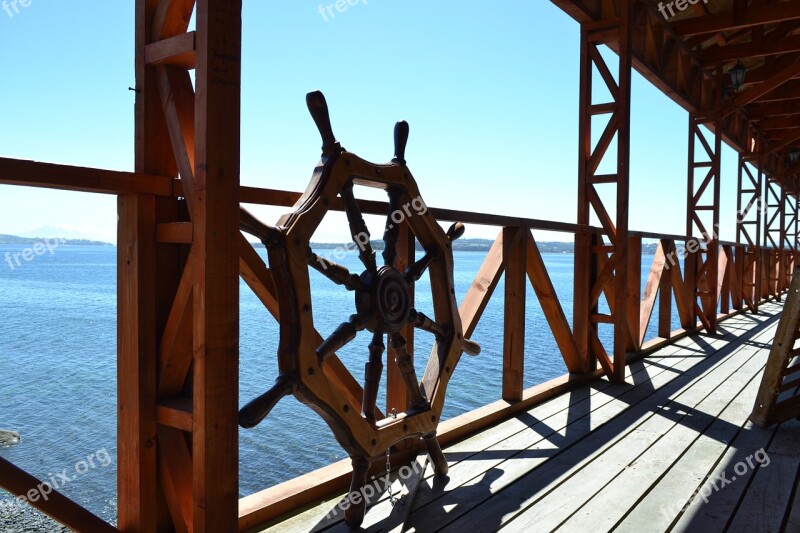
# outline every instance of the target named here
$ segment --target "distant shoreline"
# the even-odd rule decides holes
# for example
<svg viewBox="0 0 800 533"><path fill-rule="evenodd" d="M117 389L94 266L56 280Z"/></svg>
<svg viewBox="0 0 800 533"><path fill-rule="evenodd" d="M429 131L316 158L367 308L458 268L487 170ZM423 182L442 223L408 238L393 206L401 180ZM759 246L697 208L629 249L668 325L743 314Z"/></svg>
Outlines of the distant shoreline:
<svg viewBox="0 0 800 533"><path fill-rule="evenodd" d="M57 241L61 245L73 245L96 246L116 246L106 242L83 239L66 239L55 237L22 237L4 234L0 234L0 245L32 245L47 241Z"/></svg>
<svg viewBox="0 0 800 533"><path fill-rule="evenodd" d="M0 245L33 245L40 242L57 240L62 245L103 246L115 247L116 245L111 243L84 239L64 239L52 237L22 237L4 234L0 234ZM458 252L488 252L495 241L488 239L459 239L453 243L452 250ZM537 247L541 253L574 254L574 243L559 241L537 241ZM316 250L326 250L349 249L356 246L352 243L322 243L312 242L311 247ZM657 243L642 243L642 250L643 254L654 254L657 247ZM370 242L374 250L383 251L383 242L379 240L374 240ZM415 249L422 251L422 247L418 241Z"/></svg>

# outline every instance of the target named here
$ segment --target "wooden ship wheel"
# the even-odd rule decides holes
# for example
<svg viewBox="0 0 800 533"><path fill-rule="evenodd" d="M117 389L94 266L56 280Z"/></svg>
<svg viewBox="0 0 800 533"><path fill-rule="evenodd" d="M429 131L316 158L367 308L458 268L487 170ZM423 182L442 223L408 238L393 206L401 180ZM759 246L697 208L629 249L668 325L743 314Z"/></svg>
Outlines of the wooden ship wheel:
<svg viewBox="0 0 800 533"><path fill-rule="evenodd" d="M278 352L279 375L273 388L240 409L239 425L249 429L263 420L281 397L291 394L322 416L353 461L352 493L366 486L370 463L386 454L389 448L403 439L423 438L438 476L447 474L447 464L436 436L448 382L463 351L476 356L481 348L464 337L454 291L452 242L464 233L464 225L456 223L445 233L427 209L413 212L401 208L415 202L424 207L416 182L407 167L404 156L409 131L407 123L399 122L395 128L395 156L390 164L372 164L343 149L333 135L326 101L321 91L307 94L307 105L323 139L322 156L309 185L290 213L283 216L275 227L263 224L245 210L241 211L241 229L258 237L267 246L269 267L274 278L280 316L280 336ZM310 239L338 196L343 203L353 241L364 269L360 274L351 273L347 268L315 254L310 248ZM356 311L321 343L315 327L312 309L309 267L353 293ZM372 334L366 369L361 405L325 372L326 360L365 330ZM384 341L387 337L409 395L406 410L380 419L375 403L383 370ZM383 188L388 196L389 212L383 237L384 249L380 262L371 246L369 232L354 195L354 185ZM418 378L401 330L410 324L435 336L435 343L422 379ZM406 223L426 253L403 272L396 268L397 248L401 223ZM429 317L413 308L410 287L428 270L435 316ZM362 522L366 504L363 499L359 505L351 505L344 514L348 525L357 526Z"/></svg>

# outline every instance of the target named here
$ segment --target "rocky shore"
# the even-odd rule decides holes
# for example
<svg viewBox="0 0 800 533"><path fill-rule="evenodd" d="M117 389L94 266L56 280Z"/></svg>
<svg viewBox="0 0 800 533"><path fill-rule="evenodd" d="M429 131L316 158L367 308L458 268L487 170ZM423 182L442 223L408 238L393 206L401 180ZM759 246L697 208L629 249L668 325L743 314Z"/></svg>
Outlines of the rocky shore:
<svg viewBox="0 0 800 533"><path fill-rule="evenodd" d="M4 533L69 533L71 530L59 524L37 510L28 505L19 504L16 500L9 498L4 498L0 497L0 530Z"/></svg>

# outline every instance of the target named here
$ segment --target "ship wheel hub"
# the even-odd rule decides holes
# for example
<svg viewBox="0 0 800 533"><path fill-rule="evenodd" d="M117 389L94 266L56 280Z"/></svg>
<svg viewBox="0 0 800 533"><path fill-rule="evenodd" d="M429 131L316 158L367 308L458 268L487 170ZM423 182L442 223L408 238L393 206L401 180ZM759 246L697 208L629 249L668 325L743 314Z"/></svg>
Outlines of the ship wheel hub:
<svg viewBox="0 0 800 533"><path fill-rule="evenodd" d="M401 330L408 322L411 309L411 293L403 275L397 270L389 266L382 266L375 276L364 275L365 287L356 292L356 306L358 314L365 319L366 329L374 333L395 333Z"/></svg>

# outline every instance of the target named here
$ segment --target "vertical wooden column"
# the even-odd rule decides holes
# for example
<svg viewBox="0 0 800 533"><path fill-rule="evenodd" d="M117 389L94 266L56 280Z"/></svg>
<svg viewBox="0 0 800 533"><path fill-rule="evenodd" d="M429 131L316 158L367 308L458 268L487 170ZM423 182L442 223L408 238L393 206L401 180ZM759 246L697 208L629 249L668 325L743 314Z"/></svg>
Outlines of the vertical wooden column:
<svg viewBox="0 0 800 533"><path fill-rule="evenodd" d="M196 532L236 531L238 515L238 424L239 300L239 240L240 128L242 2L238 0L197 0L196 12L195 182L194 244L199 259L194 305L194 349L192 469L193 480L193 525Z"/></svg>
<svg viewBox="0 0 800 533"><path fill-rule="evenodd" d="M158 486L156 430L156 391L158 330L170 308L169 296L157 278L157 265L163 262L165 251L157 248L155 240L158 207L163 203L144 195L121 195L118 199L118 369L118 422L117 426L118 456L118 526L121 531L157 531L166 511ZM154 175L177 176L177 170L163 113L154 70L146 65L145 50L153 35L159 0L137 0L135 8L135 61L136 89L135 118L135 172Z"/></svg>
<svg viewBox="0 0 800 533"><path fill-rule="evenodd" d="M718 99L711 118L689 114L689 147L687 205L687 221L686 228L687 236L700 238L702 245L695 254L691 252L687 257L686 273L687 277L687 291L690 296L690 314L695 313L709 333L716 332L718 301L719 229L720 207L721 134L722 126L718 111L722 105L722 77L718 76ZM714 129L713 142L709 142L708 137L700 126L705 123L711 123ZM689 327L695 327L693 318Z"/></svg>
<svg viewBox="0 0 800 533"><path fill-rule="evenodd" d="M790 191L792 185L791 178L784 176L781 189L783 208L781 226L781 249L782 257L780 278L782 291L788 289L790 285L793 272L796 238L796 200Z"/></svg>
<svg viewBox="0 0 800 533"><path fill-rule="evenodd" d="M593 215L599 221L610 244L592 243L598 236L578 234L576 238L575 266L574 321L575 338L579 354L587 371L593 370L598 360L608 376L617 381L624 381L626 356L626 340L630 335L626 310L629 182L631 82L632 62L631 46L633 27L638 16L643 13L641 4L633 1L602 4L601 22L581 26L578 217L578 224L591 225ZM618 75L615 79L599 50L599 45L614 40L619 56ZM592 97L592 79L595 71L606 85L611 96L612 102L594 103ZM597 323L612 323L614 328L613 350L610 358L598 335ZM598 169L616 138L616 163L613 174L599 174ZM593 117L609 116L608 122L596 144L592 143ZM614 214L609 213L599 194L600 186L615 190ZM598 314L598 301L602 294L606 295L611 312L609 316ZM602 265L599 273L593 265Z"/></svg>
<svg viewBox="0 0 800 533"><path fill-rule="evenodd" d="M591 265L593 259L592 248L593 234L577 233L575 237L574 260L573 329L577 352L585 373L593 372L597 364L590 348L590 342L593 326L590 319L596 306L591 300L590 296L595 282L594 271ZM590 206L588 192L589 163L593 150L591 132L591 115L593 76L593 60L590 53L589 29L581 25L580 46L579 114L578 188L577 192L578 200L577 223L590 225Z"/></svg>
<svg viewBox="0 0 800 533"><path fill-rule="evenodd" d="M614 254L616 258L614 286L614 299L617 304L617 312L614 318L614 362L612 379L620 382L625 380L626 352L626 338L630 333L628 327L628 317L626 311L629 269L627 254L628 244L630 161L630 131L632 84L632 57L634 14L634 2L619 2L620 27L619 40L619 90L616 103L616 113L618 122L617 139L617 190L616 213L616 234L614 242ZM637 263L637 273L642 268ZM638 322L638 297L636 318ZM640 274L634 277L639 279Z"/></svg>
<svg viewBox="0 0 800 533"><path fill-rule="evenodd" d="M770 297L779 298L780 276L781 266L780 251L783 241L783 214L784 208L783 193L777 179L767 175L765 182L764 227L764 244L768 248L764 265L765 290L763 296L766 300Z"/></svg>
<svg viewBox="0 0 800 533"><path fill-rule="evenodd" d="M677 267L677 262L675 266L670 266L670 271L662 274L659 285L659 315L658 334L660 338L668 339L671 337L672 327L672 293L673 289L672 278L673 278L672 269ZM674 244L671 240L663 239L660 242L661 247L667 257L677 258L674 252Z"/></svg>
<svg viewBox="0 0 800 533"><path fill-rule="evenodd" d="M751 306L752 312L757 312L760 292L759 284L761 263L759 259L762 240L762 220L761 213L764 204L763 191L763 174L760 168L753 169L753 162L757 157L757 153L739 154L738 163L737 208L737 218L736 233L737 243L743 245L736 248L736 259L737 277L741 290L742 298L734 302L735 309L741 309L742 300Z"/></svg>
<svg viewBox="0 0 800 533"><path fill-rule="evenodd" d="M168 0L138 0L136 46L137 97L136 114L136 171L180 178L181 199L120 198L120 491L120 528L129 531L236 531L238 519L238 439L239 197L239 147L241 24L241 0ZM193 48L148 64L146 48L167 41L194 44ZM156 237L177 228L191 228L191 236L158 244ZM186 33L194 9L197 31ZM190 69L195 68L195 88L191 82Z"/></svg>
<svg viewBox="0 0 800 533"><path fill-rule="evenodd" d="M156 450L156 355L155 282L155 198L139 195L125 195L118 198L118 262L117 266L118 286L118 355L117 372L118 394L118 478L118 526L121 531L155 531L158 512Z"/></svg>
<svg viewBox="0 0 800 533"><path fill-rule="evenodd" d="M521 400L523 390L526 304L527 274L526 258L528 229L522 228L512 228L508 227L503 229L503 259L505 268L503 379L502 396L505 401L514 402Z"/></svg>

